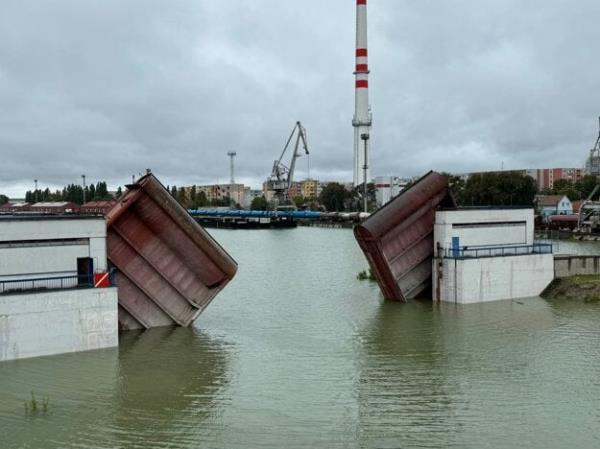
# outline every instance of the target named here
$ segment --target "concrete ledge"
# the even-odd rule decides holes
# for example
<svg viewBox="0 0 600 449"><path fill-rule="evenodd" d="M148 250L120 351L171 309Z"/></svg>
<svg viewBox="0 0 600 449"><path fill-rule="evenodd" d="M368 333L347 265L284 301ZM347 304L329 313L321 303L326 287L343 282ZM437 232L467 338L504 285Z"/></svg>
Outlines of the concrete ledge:
<svg viewBox="0 0 600 449"><path fill-rule="evenodd" d="M111 347L118 346L117 303L117 288L83 289L4 295L0 295L0 361Z"/></svg>

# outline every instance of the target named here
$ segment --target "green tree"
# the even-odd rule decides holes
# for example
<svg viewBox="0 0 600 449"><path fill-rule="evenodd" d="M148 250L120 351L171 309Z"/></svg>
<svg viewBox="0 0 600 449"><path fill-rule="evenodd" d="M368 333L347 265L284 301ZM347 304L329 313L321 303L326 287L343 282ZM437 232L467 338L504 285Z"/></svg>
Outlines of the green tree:
<svg viewBox="0 0 600 449"><path fill-rule="evenodd" d="M199 208L206 207L209 203L206 195L204 191L199 191L201 192L197 193L196 199L195 208Z"/></svg>
<svg viewBox="0 0 600 449"><path fill-rule="evenodd" d="M319 200L328 211L345 211L345 201L352 195L345 188L343 185L335 182L331 182L326 185L319 196Z"/></svg>
<svg viewBox="0 0 600 449"><path fill-rule="evenodd" d="M470 176L466 183L460 199L463 206L532 206L536 192L536 184L534 179L529 176L518 173L506 172L508 173L491 173L475 174Z"/></svg>
<svg viewBox="0 0 600 449"><path fill-rule="evenodd" d="M564 179L560 179L555 181L552 190L553 194L566 196L572 201L581 199L581 192L579 188L572 181Z"/></svg>
<svg viewBox="0 0 600 449"><path fill-rule="evenodd" d="M441 173L448 177L448 182L450 189L456 200L460 204L464 204L464 199L466 183L464 177L460 176L452 175L448 173ZM410 188L408 184L405 189Z"/></svg>
<svg viewBox="0 0 600 449"><path fill-rule="evenodd" d="M2 194L0 194L0 205L4 205L4 204L8 203L9 199L8 197Z"/></svg>
<svg viewBox="0 0 600 449"><path fill-rule="evenodd" d="M593 175L585 175L583 178L575 183L575 188L579 191L581 199L587 199L594 189L599 182L598 176Z"/></svg>
<svg viewBox="0 0 600 449"><path fill-rule="evenodd" d="M196 185L193 185L190 190L189 201L190 199L190 206L195 209L196 207L197 209L197 190Z"/></svg>
<svg viewBox="0 0 600 449"><path fill-rule="evenodd" d="M264 196L258 196L260 197L255 197L252 201L250 206L251 210L267 210L269 205L267 201Z"/></svg>
<svg viewBox="0 0 600 449"><path fill-rule="evenodd" d="M307 199L302 196L297 196L292 199L297 208L301 208L306 204L307 200Z"/></svg>
<svg viewBox="0 0 600 449"><path fill-rule="evenodd" d="M116 193L116 198L120 198L121 197L123 192L122 193L122 189L121 186L118 186Z"/></svg>
<svg viewBox="0 0 600 449"><path fill-rule="evenodd" d="M177 201L184 207L187 208L189 207L189 201L184 187L180 187L177 191L176 196Z"/></svg>
<svg viewBox="0 0 600 449"><path fill-rule="evenodd" d="M94 185L95 184L90 184L88 194L86 194L86 199L89 201L91 201L99 199L97 195L96 189Z"/></svg>
<svg viewBox="0 0 600 449"><path fill-rule="evenodd" d="M94 198L98 200L107 200L112 198L112 196L108 193L108 189L107 184L105 181L101 181L96 183L95 187L95 191Z"/></svg>

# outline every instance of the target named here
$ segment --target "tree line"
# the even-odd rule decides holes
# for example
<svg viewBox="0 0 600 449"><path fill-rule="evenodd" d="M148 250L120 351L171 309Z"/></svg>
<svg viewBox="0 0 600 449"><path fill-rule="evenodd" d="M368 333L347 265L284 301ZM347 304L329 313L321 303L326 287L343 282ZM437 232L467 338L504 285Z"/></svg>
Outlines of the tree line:
<svg viewBox="0 0 600 449"><path fill-rule="evenodd" d="M30 191L28 190L25 195L25 202L31 203L42 202L72 202L80 205L87 201L109 200L118 197L122 194L122 190L120 186L114 195L107 191L107 182L100 181L95 184L90 184L84 188L80 185L76 184L70 184L62 188L62 190L55 190L53 193L49 188Z"/></svg>
<svg viewBox="0 0 600 449"><path fill-rule="evenodd" d="M508 172L506 173L487 173L471 175L466 181L461 177L449 175L449 183L457 201L462 206L533 206L536 194L538 194L536 181L532 177L520 173ZM546 188L540 193L546 195L565 195L572 201L588 198L598 183L598 177L591 175L586 175L579 180L574 182L569 180L561 179L554 182L552 188Z"/></svg>
<svg viewBox="0 0 600 449"><path fill-rule="evenodd" d="M530 176L515 172L471 174L466 180L462 177L447 174L451 190L460 206L533 206L537 188L535 180ZM300 197L292 198L298 208L318 209L335 212L361 211L363 207L362 186L349 190L342 183L330 182L323 188L317 200ZM108 191L106 182L102 181L85 187L75 184L70 184L52 193L48 188L25 192L25 202L65 201L82 205L85 194L85 201L106 200L121 196L122 190L120 186L114 196ZM186 208L195 209L207 207L241 207L228 197L218 200L209 200L204 191L199 191L195 185L190 188L178 188L174 186L166 186L171 195ZM587 198L598 183L598 177L591 175L587 175L575 182L563 179L555 181L552 188L545 189L541 193L549 195L564 195L573 201ZM261 196L253 199L250 209L257 210L268 210L274 206ZM375 201L375 186L370 182L367 193L369 206L369 210L373 210ZM7 203L9 199L4 195L0 195L0 205Z"/></svg>

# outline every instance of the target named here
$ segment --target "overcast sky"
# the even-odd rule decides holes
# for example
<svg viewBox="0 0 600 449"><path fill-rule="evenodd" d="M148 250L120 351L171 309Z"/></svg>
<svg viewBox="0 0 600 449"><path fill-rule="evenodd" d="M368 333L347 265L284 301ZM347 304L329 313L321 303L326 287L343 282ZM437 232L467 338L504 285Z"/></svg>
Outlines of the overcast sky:
<svg viewBox="0 0 600 449"><path fill-rule="evenodd" d="M268 174L296 120L301 120L307 130L311 154L311 176L324 180L351 180L352 176L355 0L217 0L138 1L118 0L3 0L0 16L0 192L21 197L37 177L41 187L80 182L83 172L89 181L107 180L111 189L129 182L132 176L150 167L164 184L186 185L229 181L228 150L237 150L236 179L257 187ZM371 174L418 175L432 169L458 172L505 168L581 166L598 133L600 62L598 57L600 4L598 0L557 1L553 0L369 0L370 91L373 116ZM299 177L306 176L306 158L298 161Z"/></svg>

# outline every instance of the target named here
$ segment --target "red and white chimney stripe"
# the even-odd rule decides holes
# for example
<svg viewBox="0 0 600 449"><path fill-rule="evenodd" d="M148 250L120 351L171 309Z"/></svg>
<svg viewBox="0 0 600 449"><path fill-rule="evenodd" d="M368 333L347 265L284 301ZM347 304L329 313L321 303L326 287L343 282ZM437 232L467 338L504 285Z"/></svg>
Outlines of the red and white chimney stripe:
<svg viewBox="0 0 600 449"><path fill-rule="evenodd" d="M367 0L357 0L356 5L356 27L355 80L355 111L353 123L355 133L354 140L354 185L362 184L364 180L365 150L364 145L367 145L367 167L368 165L368 151L369 141L361 140L360 135L370 133L371 119L371 115L369 111L369 100L368 91L369 83L368 78L369 72L367 38ZM370 179L367 172L367 180Z"/></svg>

